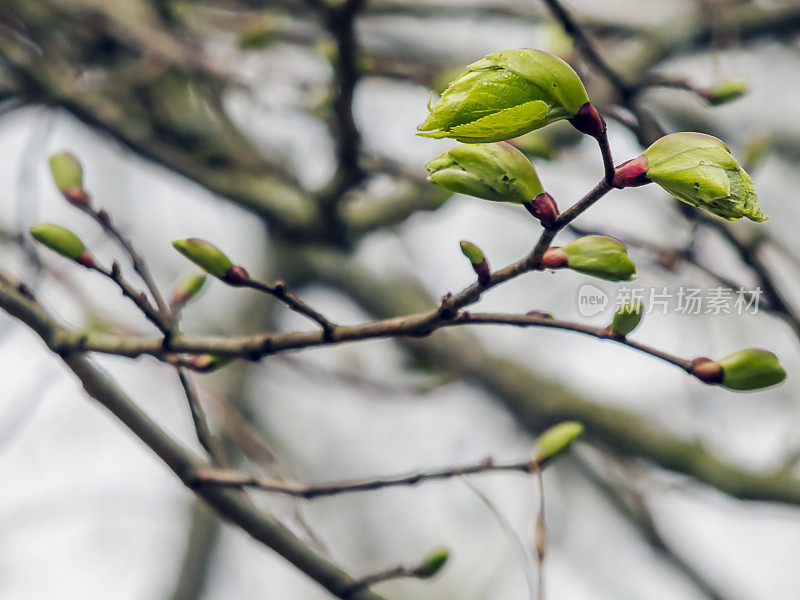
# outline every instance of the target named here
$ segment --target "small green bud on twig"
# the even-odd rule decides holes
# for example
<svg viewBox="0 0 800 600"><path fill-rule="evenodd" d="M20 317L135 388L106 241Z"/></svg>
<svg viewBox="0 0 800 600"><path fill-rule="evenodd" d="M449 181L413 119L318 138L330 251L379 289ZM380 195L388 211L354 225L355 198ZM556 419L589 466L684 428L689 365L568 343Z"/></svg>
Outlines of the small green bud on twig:
<svg viewBox="0 0 800 600"><path fill-rule="evenodd" d="M469 260L472 267L478 277L479 283L484 286L488 285L491 280L491 270L488 262L480 248L468 241L461 241L460 246L462 254Z"/></svg>
<svg viewBox="0 0 800 600"><path fill-rule="evenodd" d="M547 52L527 48L496 52L473 64L447 87L425 121L417 128L422 136L436 138L452 138L469 143L508 140L562 119L570 119L577 128L584 127L588 131L597 131L598 125L589 121L600 116L592 109L583 108L590 103L584 86L577 74L566 62Z"/></svg>
<svg viewBox="0 0 800 600"><path fill-rule="evenodd" d="M174 248L206 272L231 285L238 286L246 284L249 280L249 276L244 268L233 264L227 256L215 246L204 240L195 238L176 240L173 244Z"/></svg>
<svg viewBox="0 0 800 600"><path fill-rule="evenodd" d="M613 183L616 187L632 187L652 181L680 200L728 220L735 220L745 217L756 222L762 222L768 219L762 212L750 177L738 164L728 148L721 140L709 135L689 132L665 135L647 148L641 156L616 167Z"/></svg>
<svg viewBox="0 0 800 600"><path fill-rule="evenodd" d="M536 460L537 464L549 461L567 452L578 438L583 435L585 429L582 423L574 421L566 421L553 426L544 431L538 439L536 449Z"/></svg>
<svg viewBox="0 0 800 600"><path fill-rule="evenodd" d="M643 309L641 301L636 300L620 306L615 312L611 326L612 332L618 336L624 338L628 335L640 324L643 314Z"/></svg>
<svg viewBox="0 0 800 600"><path fill-rule="evenodd" d="M723 371L722 386L731 390L744 391L758 390L776 385L784 381L786 377L786 372L774 353L760 349L745 349L725 357L719 361Z"/></svg>
<svg viewBox="0 0 800 600"><path fill-rule="evenodd" d="M68 153L60 153L52 156L49 161L51 172L57 187L64 197L71 203L77 206L84 207L89 206L89 197L83 188L83 169L81 163L72 155Z"/></svg>
<svg viewBox="0 0 800 600"><path fill-rule="evenodd" d="M218 369L228 364L232 359L229 357L204 354L206 355L197 355L193 356L189 359L189 363L194 370L202 372L210 372Z"/></svg>
<svg viewBox="0 0 800 600"><path fill-rule="evenodd" d="M749 90L749 85L747 81L743 79L733 79L721 82L713 86L707 91L706 96L709 103L716 106L730 102L739 98L746 94Z"/></svg>
<svg viewBox="0 0 800 600"><path fill-rule="evenodd" d="M429 181L453 192L465 194L492 201L523 204L532 200L544 191L532 164L522 152L506 142L483 144L461 144L447 151L426 164L429 175Z"/></svg>
<svg viewBox="0 0 800 600"><path fill-rule="evenodd" d="M206 273L195 273L184 278L177 284L173 290L171 301L172 307L180 307L186 304L188 301L199 293L206 281L207 277Z"/></svg>
<svg viewBox="0 0 800 600"><path fill-rule="evenodd" d="M551 247L544 253L541 263L541 268L548 269L568 268L571 270L610 281L630 281L635 277L636 269L634 264L628 255L625 245L620 241L612 237L600 235L592 235L582 237L561 248L557 247Z"/></svg>
<svg viewBox="0 0 800 600"><path fill-rule="evenodd" d="M417 577L424 578L430 578L437 574L447 562L449 558L449 550L443 547L439 547L429 552L424 558L419 566L414 572Z"/></svg>
<svg viewBox="0 0 800 600"><path fill-rule="evenodd" d="M60 226L52 224L41 224L31 228L30 232L33 238L44 245L67 258L73 260L86 267L90 268L94 266L94 260L82 241L72 232Z"/></svg>

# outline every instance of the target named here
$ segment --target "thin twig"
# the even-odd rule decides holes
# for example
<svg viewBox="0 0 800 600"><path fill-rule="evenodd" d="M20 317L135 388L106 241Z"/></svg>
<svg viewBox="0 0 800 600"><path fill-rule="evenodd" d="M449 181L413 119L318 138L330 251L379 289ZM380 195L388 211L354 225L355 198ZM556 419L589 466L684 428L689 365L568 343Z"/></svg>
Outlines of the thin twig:
<svg viewBox="0 0 800 600"><path fill-rule="evenodd" d="M270 284L253 279L249 279L245 284L248 287L271 295L285 304L292 310L307 317L321 326L325 339L330 339L336 326L323 315L311 307L295 295L287 291L284 282L278 282Z"/></svg>
<svg viewBox="0 0 800 600"><path fill-rule="evenodd" d="M196 486L206 486L244 488L252 488L273 493L299 497L309 500L319 497L374 490L398 486L412 486L424 482L495 471L514 471L530 474L538 463L543 469L548 462L543 461L539 463L531 459L513 462L497 463L490 457L476 464L447 467L442 469L366 479L339 481L316 484L295 483L271 478L262 478L234 471L221 469L201 469L196 472L191 483Z"/></svg>
<svg viewBox="0 0 800 600"><path fill-rule="evenodd" d="M587 60L607 79L612 82L625 98L633 89L609 64L598 51L581 27L559 0L542 0L547 6L564 28L567 33L572 36L577 46Z"/></svg>
<svg viewBox="0 0 800 600"><path fill-rule="evenodd" d="M196 391L189 380L184 369L180 367L176 367L177 374L187 400L190 410L198 440L216 466L224 467L228 464L221 446L212 432L210 428L204 411L197 395Z"/></svg>
<svg viewBox="0 0 800 600"><path fill-rule="evenodd" d="M140 276L150 293L158 310L162 315L165 322L169 320L171 313L168 305L164 299L145 261L135 248L132 242L115 226L108 212L103 209L95 210L89 205L84 206L76 206L83 212L88 215L100 225L106 234L115 239L125 251L129 258L135 272Z"/></svg>
<svg viewBox="0 0 800 600"><path fill-rule="evenodd" d="M536 583L533 579L532 566L527 549L521 538L512 525L499 508L489 497L476 486L466 478L461 479L467 486L481 501L489 510L506 535L510 539L516 550L522 567L528 589L528 593L530 600L537 600L536 591Z"/></svg>
<svg viewBox="0 0 800 600"><path fill-rule="evenodd" d="M170 331L170 324L167 318L152 305L144 292L137 290L130 285L123 277L118 263L113 261L110 270L95 263L91 268L95 271L103 275L115 283L120 289L123 295L131 300L144 315L148 319L161 331L166 334Z"/></svg>

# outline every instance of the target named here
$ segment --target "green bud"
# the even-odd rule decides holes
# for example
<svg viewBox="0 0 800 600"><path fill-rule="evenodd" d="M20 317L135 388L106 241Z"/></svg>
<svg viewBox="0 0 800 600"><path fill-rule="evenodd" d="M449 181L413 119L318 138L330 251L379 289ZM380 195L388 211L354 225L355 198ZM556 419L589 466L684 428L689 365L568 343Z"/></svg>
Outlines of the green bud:
<svg viewBox="0 0 800 600"><path fill-rule="evenodd" d="M482 251L474 244L468 241L460 241L460 247L462 252L466 258L470 261L471 265L477 276L480 284L486 286L491 280L491 270L488 261Z"/></svg>
<svg viewBox="0 0 800 600"><path fill-rule="evenodd" d="M207 277L206 273L195 273L184 278L175 286L172 297L171 302L173 306L182 306L199 293L206 281Z"/></svg>
<svg viewBox="0 0 800 600"><path fill-rule="evenodd" d="M768 219L761 211L751 178L738 164L727 147L721 140L706 134L684 132L664 136L651 145L642 155L647 158L646 178L654 182L674 196L691 205L699 207L728 220L735 220L746 217L755 222L762 222Z"/></svg>
<svg viewBox="0 0 800 600"><path fill-rule="evenodd" d="M449 550L443 547L439 547L429 552L424 558L420 565L416 570L416 576L423 578L430 578L437 574L449 559Z"/></svg>
<svg viewBox="0 0 800 600"><path fill-rule="evenodd" d="M635 277L636 268L633 262L629 257L625 246L622 242L612 237L601 235L590 235L578 239L560 249L566 257L566 266L571 270L610 281L630 281Z"/></svg>
<svg viewBox="0 0 800 600"><path fill-rule="evenodd" d="M739 98L744 95L749 91L749 85L747 81L743 79L733 79L721 82L715 85L708 90L707 96L709 103L716 106L727 103Z"/></svg>
<svg viewBox="0 0 800 600"><path fill-rule="evenodd" d="M41 224L31 228L30 232L33 238L44 245L65 257L80 263L88 267L92 266L93 261L83 242L72 232L62 227L52 224Z"/></svg>
<svg viewBox="0 0 800 600"><path fill-rule="evenodd" d="M731 390L746 391L761 389L780 384L786 377L786 372L774 353L759 349L746 349L725 357L719 361L724 373L721 385Z"/></svg>
<svg viewBox="0 0 800 600"><path fill-rule="evenodd" d="M643 314L643 310L642 303L637 300L618 307L614 315L612 323L612 331L619 336L624 337L631 333L640 324Z"/></svg>
<svg viewBox="0 0 800 600"><path fill-rule="evenodd" d="M468 241L460 241L460 247L463 255L469 260L472 265L477 265L485 261L485 257L482 251L474 244Z"/></svg>
<svg viewBox="0 0 800 600"><path fill-rule="evenodd" d="M562 119L570 119L576 116L582 107L589 102L583 83L571 67L562 60L544 51L529 49L518 49L496 52L468 66L466 70L448 86L427 118L418 128L422 136L436 138L453 138L467 143L501 141L516 137Z"/></svg>
<svg viewBox="0 0 800 600"><path fill-rule="evenodd" d="M81 163L72 155L68 153L60 153L52 156L49 161L51 172L57 187L62 193L72 188L79 189L83 189L83 169Z"/></svg>
<svg viewBox="0 0 800 600"><path fill-rule="evenodd" d="M537 442L537 460L539 463L551 460L567 452L578 438L584 434L584 427L581 423L574 421L565 421L549 428L542 433Z"/></svg>
<svg viewBox="0 0 800 600"><path fill-rule="evenodd" d="M230 363L232 359L229 357L204 354L206 355L195 355L190 359L190 363L193 369L202 372L210 372L218 369Z"/></svg>
<svg viewBox="0 0 800 600"><path fill-rule="evenodd" d="M224 279L229 270L233 265L229 258L220 250L210 243L204 240L196 238L177 240L173 242L173 247L206 272L218 278Z"/></svg>
<svg viewBox="0 0 800 600"><path fill-rule="evenodd" d="M532 164L522 152L505 142L483 144L461 144L449 150L426 164L430 181L451 191L499 202L524 203L532 200L544 190Z"/></svg>

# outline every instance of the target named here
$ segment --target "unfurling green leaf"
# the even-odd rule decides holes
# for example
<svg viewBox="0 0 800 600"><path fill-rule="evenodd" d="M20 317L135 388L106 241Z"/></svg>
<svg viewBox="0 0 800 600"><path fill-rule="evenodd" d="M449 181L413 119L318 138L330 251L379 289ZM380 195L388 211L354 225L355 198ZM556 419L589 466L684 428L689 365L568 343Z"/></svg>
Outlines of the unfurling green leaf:
<svg viewBox="0 0 800 600"><path fill-rule="evenodd" d="M719 361L724 373L721 385L731 390L744 391L758 390L780 384L786 377L786 372L774 353L760 349L746 349L725 357Z"/></svg>
<svg viewBox="0 0 800 600"><path fill-rule="evenodd" d="M518 49L496 52L474 63L447 87L425 121L417 128L421 135L434 138L453 138L467 143L501 141L516 137L562 119L572 119L589 100L581 80L567 63L547 52L531 49Z"/></svg>
<svg viewBox="0 0 800 600"><path fill-rule="evenodd" d="M437 574L449 559L449 549L442 547L433 550L426 555L416 571L417 576L421 578L430 578Z"/></svg>
<svg viewBox="0 0 800 600"><path fill-rule="evenodd" d="M92 259L83 242L71 231L60 226L52 224L41 224L33 227L30 230L32 237L44 245L65 257L80 263L88 267L92 265Z"/></svg>
<svg viewBox="0 0 800 600"><path fill-rule="evenodd" d="M426 164L430 181L451 191L497 202L526 203L544 191L533 166L524 154L505 141L485 144L461 144L447 151Z"/></svg>
<svg viewBox="0 0 800 600"><path fill-rule="evenodd" d="M643 314L643 309L641 301L636 300L623 305L619 306L615 312L612 323L612 329L615 334L624 337L631 333L640 324Z"/></svg>
<svg viewBox="0 0 800 600"><path fill-rule="evenodd" d="M709 88L707 97L709 102L713 105L719 105L727 103L739 98L746 94L749 89L749 85L747 81L743 79L733 79L721 82Z"/></svg>
<svg viewBox="0 0 800 600"><path fill-rule="evenodd" d="M636 273L635 265L628 255L625 245L620 241L612 237L601 235L590 235L578 239L560 249L566 256L567 268L582 273L610 281L629 281L633 279Z"/></svg>
<svg viewBox="0 0 800 600"><path fill-rule="evenodd" d="M543 432L538 439L536 450L536 457L538 462L549 461L569 451L573 444L584 432L584 427L581 423L574 421L566 421L551 427Z"/></svg>
<svg viewBox="0 0 800 600"><path fill-rule="evenodd" d="M229 258L220 250L215 246L204 240L196 238L191 238L173 241L173 247L206 272L220 279L225 279L226 275L233 265Z"/></svg>
<svg viewBox="0 0 800 600"><path fill-rule="evenodd" d="M706 134L684 132L664 136L651 145L643 154L647 161L646 178L656 183L672 195L689 204L699 207L728 220L735 220L745 217L756 222L762 222L769 218L763 215L750 177L738 164L727 147L721 140Z"/></svg>
<svg viewBox="0 0 800 600"><path fill-rule="evenodd" d="M68 153L60 153L52 156L49 161L52 174L57 188L63 193L70 189L83 189L83 169L81 163L72 155Z"/></svg>

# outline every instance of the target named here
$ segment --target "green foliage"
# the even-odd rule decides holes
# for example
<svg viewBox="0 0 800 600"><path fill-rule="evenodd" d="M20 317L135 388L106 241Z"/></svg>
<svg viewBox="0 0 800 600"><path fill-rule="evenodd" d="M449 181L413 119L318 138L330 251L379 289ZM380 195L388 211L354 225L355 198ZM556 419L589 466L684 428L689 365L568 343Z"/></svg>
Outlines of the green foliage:
<svg viewBox="0 0 800 600"><path fill-rule="evenodd" d="M426 164L430 181L453 192L465 194L488 200L500 202L521 203L528 202L544 191L533 166L524 154L507 142L496 142L484 144L461 144L447 151Z"/></svg>
<svg viewBox="0 0 800 600"><path fill-rule="evenodd" d="M592 235L582 237L563 247L563 251L567 257L567 265L569 269L582 273L610 281L630 281L635 277L636 267L627 254L627 249L622 242L612 237L601 235Z"/></svg>
<svg viewBox="0 0 800 600"><path fill-rule="evenodd" d="M560 120L574 117L588 99L583 83L569 65L557 57L543 51L531 49L519 49L496 52L468 66L467 70L448 86L427 118L418 128L423 136L437 138L452 138L468 143L500 141L510 139Z"/></svg>
<svg viewBox="0 0 800 600"><path fill-rule="evenodd" d="M751 178L738 164L725 144L715 137L699 133L683 132L664 136L651 145L643 154L649 160L646 177L680 200L729 220L735 220L745 217L758 223L768 219L761 211Z"/></svg>

